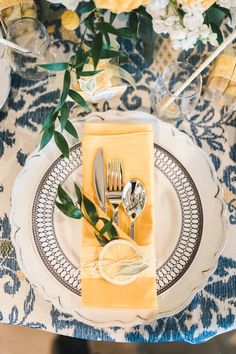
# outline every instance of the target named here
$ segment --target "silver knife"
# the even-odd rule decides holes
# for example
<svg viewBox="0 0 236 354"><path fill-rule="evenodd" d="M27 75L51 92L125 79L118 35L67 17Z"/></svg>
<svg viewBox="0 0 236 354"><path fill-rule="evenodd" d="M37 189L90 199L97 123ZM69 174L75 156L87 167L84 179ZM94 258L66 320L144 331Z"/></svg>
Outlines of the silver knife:
<svg viewBox="0 0 236 354"><path fill-rule="evenodd" d="M94 165L94 185L98 200L99 200L100 206L103 211L106 212L106 181L104 167L104 161L103 152L102 148L99 148L96 154Z"/></svg>

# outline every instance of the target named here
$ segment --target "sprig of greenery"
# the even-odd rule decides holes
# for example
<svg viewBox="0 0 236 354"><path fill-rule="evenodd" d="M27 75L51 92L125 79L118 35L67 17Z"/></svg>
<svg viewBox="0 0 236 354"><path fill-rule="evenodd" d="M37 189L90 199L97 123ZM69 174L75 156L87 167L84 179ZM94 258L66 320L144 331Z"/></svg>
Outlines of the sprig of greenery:
<svg viewBox="0 0 236 354"><path fill-rule="evenodd" d="M58 197L60 202L56 201L56 205L61 212L65 215L71 218L78 219L84 218L95 230L95 236L100 244L104 246L111 241L115 239L119 238L117 231L112 222L112 219L108 219L101 217L98 215L96 207L92 201L82 194L81 190L78 185L74 183L75 194L77 199L75 203L73 200L65 190L59 184L58 191ZM103 226L99 229L97 225L99 221Z"/></svg>
<svg viewBox="0 0 236 354"><path fill-rule="evenodd" d="M94 2L81 2L77 8L78 15L82 18L81 23L83 23L85 28L81 36L81 40L77 47L75 52L68 62L52 63L39 65L49 71L64 71L64 76L63 85L59 100L56 105L51 111L46 118L43 125L40 149L42 149L54 138L56 144L64 156L69 157L69 146L63 134L64 130L78 140L79 137L74 126L69 120L71 106L67 102L68 97L75 104L90 112L90 109L87 103L79 93L71 89L71 75L75 75L77 80L84 76L89 77L97 74L102 71L97 69L100 59L124 58L127 55L121 50L112 48L111 36L113 35L135 41L139 36L143 41L144 53L149 61L152 56L154 45L154 32L152 26L151 16L145 12L145 8L141 8L135 14L135 20L129 22L129 27L125 27L117 28L112 26L117 14L110 13L109 21L106 22L104 18L104 11L96 9ZM84 65L93 62L94 70L84 71ZM150 37L147 35L150 31Z"/></svg>

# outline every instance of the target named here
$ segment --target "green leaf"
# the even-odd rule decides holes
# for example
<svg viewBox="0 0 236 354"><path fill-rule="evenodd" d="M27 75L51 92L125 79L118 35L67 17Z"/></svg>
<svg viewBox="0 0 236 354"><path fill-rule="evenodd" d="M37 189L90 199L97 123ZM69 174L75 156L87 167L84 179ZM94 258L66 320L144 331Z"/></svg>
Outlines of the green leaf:
<svg viewBox="0 0 236 354"><path fill-rule="evenodd" d="M152 19L151 15L148 13L147 12L145 8L145 7L142 6L140 7L139 8L135 10L135 14L136 13L140 15L145 16L151 19Z"/></svg>
<svg viewBox="0 0 236 354"><path fill-rule="evenodd" d="M61 126L61 131L63 131L67 123L69 116L69 114L70 110L68 105L65 101L61 109L61 114L59 118Z"/></svg>
<svg viewBox="0 0 236 354"><path fill-rule="evenodd" d="M69 95L74 101L85 109L85 110L90 111L90 109L87 104L86 102L80 94L73 90L69 90Z"/></svg>
<svg viewBox="0 0 236 354"><path fill-rule="evenodd" d="M101 55L100 59L112 58L121 57L127 57L127 55L123 52L118 50L118 51L111 50L105 49L103 49L101 53Z"/></svg>
<svg viewBox="0 0 236 354"><path fill-rule="evenodd" d="M114 21L116 17L116 14L115 14L111 12L110 13L109 22L111 25Z"/></svg>
<svg viewBox="0 0 236 354"><path fill-rule="evenodd" d="M139 16L139 22L137 32L138 30L138 35L142 41L143 43L143 55L150 64L153 60L153 56L156 40L156 34L153 29L152 21L149 17L145 16Z"/></svg>
<svg viewBox="0 0 236 354"><path fill-rule="evenodd" d="M72 123L68 120L67 121L67 122L65 126L65 130L71 135L75 138L78 139L79 139L78 134L75 128Z"/></svg>
<svg viewBox="0 0 236 354"><path fill-rule="evenodd" d="M52 126L53 126L56 118L57 118L58 114L58 112L54 112L54 111L55 110L51 111L49 115L46 118L43 124L43 130L47 130L48 129Z"/></svg>
<svg viewBox="0 0 236 354"><path fill-rule="evenodd" d="M94 66L95 70L99 61L103 45L103 37L101 32L100 32L95 35L92 46L92 52L91 50L92 56Z"/></svg>
<svg viewBox="0 0 236 354"><path fill-rule="evenodd" d="M104 32L104 35L106 42L107 47L110 48L110 38L108 33L106 32Z"/></svg>
<svg viewBox="0 0 236 354"><path fill-rule="evenodd" d="M81 24L83 23L85 24L85 28L86 27L93 32L94 32L95 15L94 12L91 12L81 23Z"/></svg>
<svg viewBox="0 0 236 354"><path fill-rule="evenodd" d="M57 193L60 200L63 204L73 204L73 201L67 193L62 187L60 184L58 187L58 189Z"/></svg>
<svg viewBox="0 0 236 354"><path fill-rule="evenodd" d="M121 266L117 274L117 276L132 275L137 275L141 273L149 267L148 265L144 264L137 264L133 263L135 264L125 265Z"/></svg>
<svg viewBox="0 0 236 354"><path fill-rule="evenodd" d="M75 69L80 69L81 72L84 66L84 64L88 63L89 59L88 56L87 58L83 60L83 61L76 64L74 66Z"/></svg>
<svg viewBox="0 0 236 354"><path fill-rule="evenodd" d="M223 12L225 13L225 17L227 18L228 17L232 22L232 17L231 13L229 9L222 7L217 6L219 5L213 4L216 6Z"/></svg>
<svg viewBox="0 0 236 354"><path fill-rule="evenodd" d="M81 14L87 13L93 11L95 8L95 4L93 2L89 2L89 3L82 4L82 5L78 7L78 12Z"/></svg>
<svg viewBox="0 0 236 354"><path fill-rule="evenodd" d="M104 236L98 235L97 236L95 232L95 237L96 237L98 241L101 245L101 246L105 247L104 246L109 243L109 239L108 241Z"/></svg>
<svg viewBox="0 0 236 354"><path fill-rule="evenodd" d="M61 108L65 101L67 97L70 86L71 81L70 72L67 70L66 70L64 75L63 88L60 100L60 108Z"/></svg>
<svg viewBox="0 0 236 354"><path fill-rule="evenodd" d="M69 156L69 147L67 142L63 135L57 131L54 131L54 138L55 142L59 149L61 151L64 156L68 158Z"/></svg>
<svg viewBox="0 0 236 354"><path fill-rule="evenodd" d="M65 62L60 62L62 63L55 63L41 64L37 66L39 66L46 69L50 71L61 71L66 70L69 66L69 64Z"/></svg>
<svg viewBox="0 0 236 354"><path fill-rule="evenodd" d="M223 41L223 36L221 31L219 27L214 23L210 23L210 27L211 26L213 32L217 34L217 40L220 45Z"/></svg>
<svg viewBox="0 0 236 354"><path fill-rule="evenodd" d="M129 23L130 27L137 36L138 21L138 17L136 13L132 12L131 11L129 18Z"/></svg>
<svg viewBox="0 0 236 354"><path fill-rule="evenodd" d="M115 225L110 225L108 229L106 231L108 234L111 240L113 240L119 238L118 233L115 227L113 226ZM110 222L106 219L102 217L100 218L103 222L105 226L108 223Z"/></svg>
<svg viewBox="0 0 236 354"><path fill-rule="evenodd" d="M106 223L104 223L104 225L100 231L99 230L100 235L102 235L107 232L109 232L107 231L111 228L113 220L111 219Z"/></svg>
<svg viewBox="0 0 236 354"><path fill-rule="evenodd" d="M103 70L97 70L93 71L84 71L80 72L80 76L92 76L97 74L101 72Z"/></svg>
<svg viewBox="0 0 236 354"><path fill-rule="evenodd" d="M51 127L44 131L44 132L41 139L40 146L40 150L42 150L49 142L52 139L54 132L55 129L54 126Z"/></svg>
<svg viewBox="0 0 236 354"><path fill-rule="evenodd" d="M83 198L83 204L86 212L93 225L96 225L99 219L98 217L96 208L92 201L90 200L84 195Z"/></svg>
<svg viewBox="0 0 236 354"><path fill-rule="evenodd" d="M76 219L80 219L84 216L83 215L80 209L75 206L71 204L62 204L58 202L55 202L56 205L63 214L69 217Z"/></svg>
<svg viewBox="0 0 236 354"><path fill-rule="evenodd" d="M79 187L76 183L74 183L75 193L76 191L77 201L80 206L81 206L83 198L82 193Z"/></svg>
<svg viewBox="0 0 236 354"><path fill-rule="evenodd" d="M85 45L90 48L92 47L93 41L87 40L85 38L84 43Z"/></svg>
<svg viewBox="0 0 236 354"><path fill-rule="evenodd" d="M219 27L222 23L226 15L224 11L222 11L220 7L210 7L206 12L207 20L208 18L208 23L213 24L214 24Z"/></svg>
<svg viewBox="0 0 236 354"><path fill-rule="evenodd" d="M75 57L75 64L76 66L86 63L86 62L89 58L87 54L83 49L79 47L76 52Z"/></svg>
<svg viewBox="0 0 236 354"><path fill-rule="evenodd" d="M130 39L135 39L135 33L128 27L118 28L118 29L114 27L109 23L104 22L100 22L96 24L96 29L101 31L102 32L106 32L122 37Z"/></svg>

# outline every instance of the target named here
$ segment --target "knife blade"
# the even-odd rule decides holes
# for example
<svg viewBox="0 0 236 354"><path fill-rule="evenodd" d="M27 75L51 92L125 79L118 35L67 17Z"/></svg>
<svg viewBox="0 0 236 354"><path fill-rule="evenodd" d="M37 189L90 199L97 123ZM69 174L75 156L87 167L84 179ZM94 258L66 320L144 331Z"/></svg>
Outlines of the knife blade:
<svg viewBox="0 0 236 354"><path fill-rule="evenodd" d="M106 211L106 183L104 167L104 162L103 149L99 148L96 154L94 165L94 186L96 193L101 208L105 213Z"/></svg>

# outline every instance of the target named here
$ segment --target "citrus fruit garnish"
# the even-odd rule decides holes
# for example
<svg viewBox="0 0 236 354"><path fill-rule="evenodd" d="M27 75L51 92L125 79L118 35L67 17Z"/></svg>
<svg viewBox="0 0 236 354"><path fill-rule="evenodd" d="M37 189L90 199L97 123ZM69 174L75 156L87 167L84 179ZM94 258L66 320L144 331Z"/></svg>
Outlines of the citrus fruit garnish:
<svg viewBox="0 0 236 354"><path fill-rule="evenodd" d="M61 18L61 21L64 28L70 31L72 31L78 28L80 24L80 20L78 15L77 14L77 13L71 10L66 10L63 14Z"/></svg>
<svg viewBox="0 0 236 354"><path fill-rule="evenodd" d="M141 263L142 265L142 258L139 253L137 246L133 242L126 240L120 239L111 241L103 247L99 257L99 267L101 275L104 279L113 284L120 285L126 285L132 283L136 279L137 275L137 270Z"/></svg>

